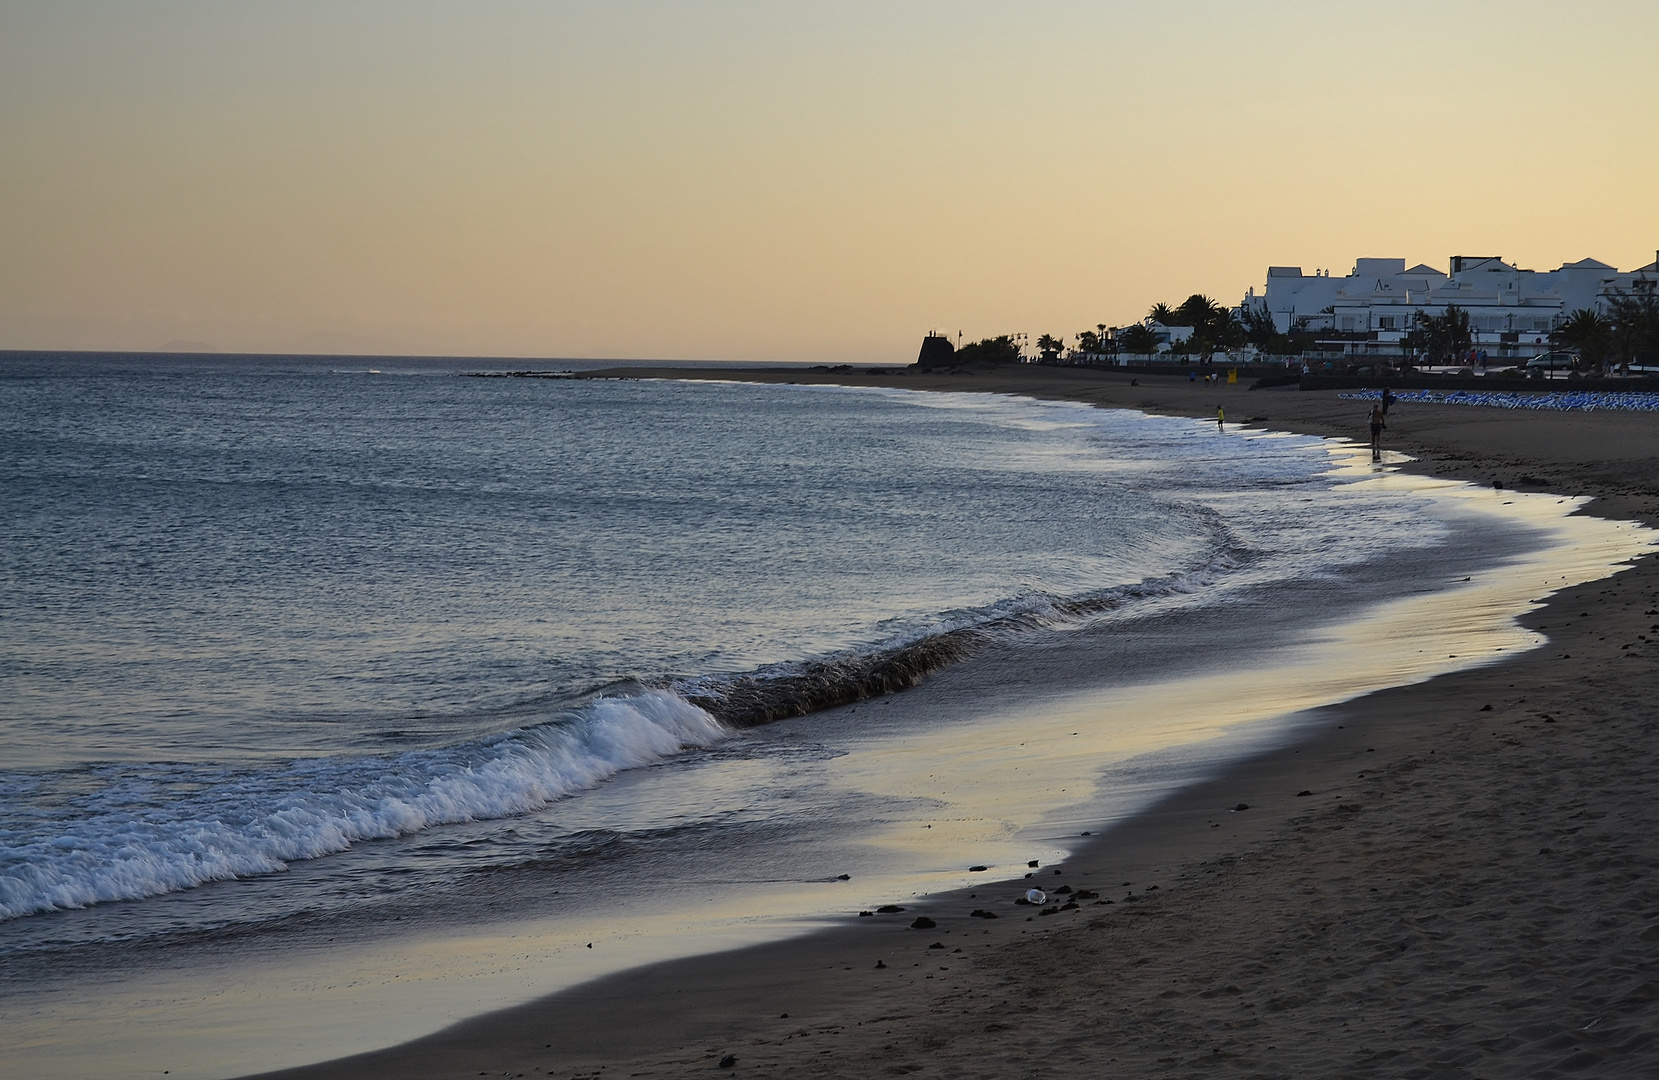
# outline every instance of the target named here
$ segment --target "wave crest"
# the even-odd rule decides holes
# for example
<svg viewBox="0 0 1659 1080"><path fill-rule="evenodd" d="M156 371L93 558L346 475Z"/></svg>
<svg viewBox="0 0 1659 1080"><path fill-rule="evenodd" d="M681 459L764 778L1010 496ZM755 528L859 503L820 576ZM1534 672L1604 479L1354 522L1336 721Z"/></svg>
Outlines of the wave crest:
<svg viewBox="0 0 1659 1080"><path fill-rule="evenodd" d="M506 817L531 812L628 769L650 764L691 747L711 745L730 732L705 710L669 692L658 690L632 696L597 699L559 722L505 732L487 740L439 750L413 751L393 758L311 759L296 762L279 771L237 774L189 797L148 805L135 813L132 785L112 785L93 799L92 812L51 835L25 838L9 828L0 833L0 919L179 891L212 882L283 871L289 862L338 853L361 841L401 837L435 826Z"/></svg>

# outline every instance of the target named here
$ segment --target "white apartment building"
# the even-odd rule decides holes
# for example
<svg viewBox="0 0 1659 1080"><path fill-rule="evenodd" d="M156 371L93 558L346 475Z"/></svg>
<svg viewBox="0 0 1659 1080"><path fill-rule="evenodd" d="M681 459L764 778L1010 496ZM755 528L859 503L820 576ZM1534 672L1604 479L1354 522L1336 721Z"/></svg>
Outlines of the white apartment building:
<svg viewBox="0 0 1659 1080"><path fill-rule="evenodd" d="M1281 333L1299 326L1317 334L1322 351L1359 355L1400 356L1416 313L1439 314L1452 304L1468 312L1475 346L1493 358L1524 359L1549 351L1549 333L1577 309L1597 309L1615 290L1629 293L1654 289L1659 280L1659 262L1625 273L1595 259L1584 259L1545 273L1520 269L1496 257L1453 256L1448 274L1422 263L1408 268L1404 259L1360 258L1349 275L1338 279L1325 274L1304 275L1299 267L1269 267L1264 292L1248 291L1243 306L1267 309Z"/></svg>

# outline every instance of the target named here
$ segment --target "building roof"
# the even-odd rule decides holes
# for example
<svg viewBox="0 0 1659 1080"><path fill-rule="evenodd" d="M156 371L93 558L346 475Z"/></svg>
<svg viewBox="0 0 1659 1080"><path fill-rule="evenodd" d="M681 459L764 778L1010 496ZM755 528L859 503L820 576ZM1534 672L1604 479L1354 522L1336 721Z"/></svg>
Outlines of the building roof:
<svg viewBox="0 0 1659 1080"><path fill-rule="evenodd" d="M1414 275L1432 275L1442 277L1448 276L1443 271L1425 264L1420 263L1402 272L1405 274Z"/></svg>
<svg viewBox="0 0 1659 1080"><path fill-rule="evenodd" d="M1500 257L1494 256L1473 257L1468 256L1454 256L1451 261L1455 272L1485 271L1496 272L1511 272L1518 268L1507 263Z"/></svg>
<svg viewBox="0 0 1659 1080"><path fill-rule="evenodd" d="M1563 270L1578 269L1616 270L1616 268L1592 258L1587 258L1571 263L1565 263L1559 268Z"/></svg>

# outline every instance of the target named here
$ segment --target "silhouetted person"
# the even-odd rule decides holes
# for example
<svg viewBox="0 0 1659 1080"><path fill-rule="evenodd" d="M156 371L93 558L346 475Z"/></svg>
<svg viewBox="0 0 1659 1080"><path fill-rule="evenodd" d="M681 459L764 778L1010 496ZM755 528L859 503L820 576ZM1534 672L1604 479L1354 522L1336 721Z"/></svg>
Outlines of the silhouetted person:
<svg viewBox="0 0 1659 1080"><path fill-rule="evenodd" d="M1373 407L1370 417L1372 460L1379 461L1381 453L1381 435L1386 425L1385 409L1379 404Z"/></svg>

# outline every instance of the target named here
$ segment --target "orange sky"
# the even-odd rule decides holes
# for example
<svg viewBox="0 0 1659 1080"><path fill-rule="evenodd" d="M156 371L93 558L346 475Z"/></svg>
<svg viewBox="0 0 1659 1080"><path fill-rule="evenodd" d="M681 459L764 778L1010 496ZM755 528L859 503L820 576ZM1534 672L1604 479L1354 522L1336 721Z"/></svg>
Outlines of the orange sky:
<svg viewBox="0 0 1659 1080"><path fill-rule="evenodd" d="M1202 291L1232 304L1275 263L1348 270L1356 256L1396 256L1443 266L1449 254L1498 254L1540 270L1589 255L1627 269L1653 260L1659 244L1658 4L1505 2L1007 3L372 2L0 3L0 348L154 349L189 341L225 350L908 362L924 331L1064 333L1137 319L1151 303Z"/></svg>

